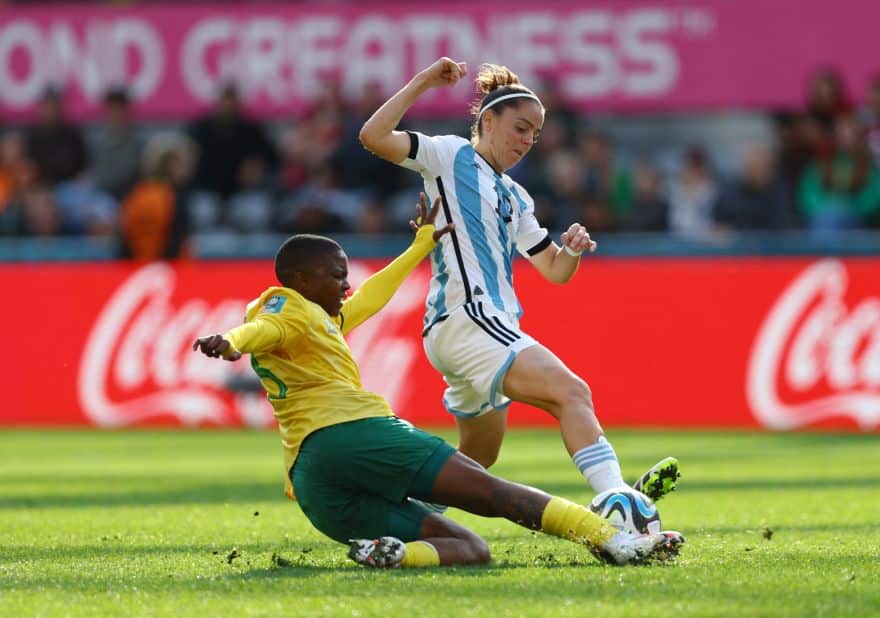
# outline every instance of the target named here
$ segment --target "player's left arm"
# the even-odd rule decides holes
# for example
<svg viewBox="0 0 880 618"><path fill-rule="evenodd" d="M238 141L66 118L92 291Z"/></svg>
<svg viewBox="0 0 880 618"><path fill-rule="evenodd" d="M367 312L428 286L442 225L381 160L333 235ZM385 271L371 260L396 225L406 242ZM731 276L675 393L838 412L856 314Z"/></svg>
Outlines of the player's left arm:
<svg viewBox="0 0 880 618"><path fill-rule="evenodd" d="M434 225L440 203L439 197L428 210L426 196L422 192L417 209L418 215L415 221L410 220L410 226L417 234L410 247L383 269L371 275L343 305L341 310L343 334L347 333L384 307L406 278L433 248L441 237L455 228L451 223L440 229L436 229Z"/></svg>
<svg viewBox="0 0 880 618"><path fill-rule="evenodd" d="M585 227L575 222L561 236L562 247L551 241L547 247L529 258L534 267L549 281L559 284L564 284L571 280L578 268L581 254L586 251L592 253L597 249L598 245L590 236Z"/></svg>

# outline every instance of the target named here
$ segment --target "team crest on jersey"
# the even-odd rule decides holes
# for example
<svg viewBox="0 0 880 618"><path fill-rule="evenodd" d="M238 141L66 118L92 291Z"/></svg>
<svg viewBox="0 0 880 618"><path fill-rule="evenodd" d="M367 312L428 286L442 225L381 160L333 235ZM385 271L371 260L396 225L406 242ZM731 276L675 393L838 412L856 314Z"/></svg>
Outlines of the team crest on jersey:
<svg viewBox="0 0 880 618"><path fill-rule="evenodd" d="M280 313L287 299L285 296L276 295L267 299L261 311L263 313L273 313L277 314Z"/></svg>

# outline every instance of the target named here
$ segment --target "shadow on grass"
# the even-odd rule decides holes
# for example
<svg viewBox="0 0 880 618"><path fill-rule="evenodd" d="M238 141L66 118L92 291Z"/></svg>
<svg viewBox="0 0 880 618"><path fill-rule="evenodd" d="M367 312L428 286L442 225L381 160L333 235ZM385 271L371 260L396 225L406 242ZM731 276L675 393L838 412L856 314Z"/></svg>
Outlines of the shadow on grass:
<svg viewBox="0 0 880 618"><path fill-rule="evenodd" d="M772 529L774 543L781 535L787 538L800 538L806 534L819 532L844 533L857 533L861 532L873 535L879 535L877 523L840 524L775 525L769 522ZM697 526L692 529L692 534L698 535L713 534L752 534L763 543L763 535L766 525L756 523L749 527L737 526ZM760 519L760 512L756 512L756 520Z"/></svg>
<svg viewBox="0 0 880 618"><path fill-rule="evenodd" d="M282 495L283 489L282 480L267 482L244 481L236 482L229 481L212 483L201 482L183 485L179 484L145 490L142 483L126 483L117 477L108 477L107 486L114 489L107 491L83 491L74 495L54 494L18 496L8 494L0 496L0 508L60 508L101 506L112 507L135 507L147 505L180 505L189 503L208 504L241 503L279 499ZM101 487L100 481L95 481L95 488ZM122 484L125 488L117 490Z"/></svg>
<svg viewBox="0 0 880 618"><path fill-rule="evenodd" d="M259 482L243 481L237 482L197 483L145 490L136 484L126 485L117 477L108 477L108 486L114 487L125 485L125 490L101 492L84 492L73 495L55 494L17 496L13 494L0 495L0 509L31 508L120 507L156 506L165 505L243 503L278 499L281 494L281 482ZM844 489L873 489L880 492L880 476L858 478L792 479L767 479L683 480L679 491L689 493L740 490L752 490L801 491L815 489L827 490ZM582 481L537 484L541 489L555 495L574 496L592 493ZM96 480L96 485L100 487L100 481Z"/></svg>
<svg viewBox="0 0 880 618"><path fill-rule="evenodd" d="M28 561L41 560L80 560L89 559L94 560L163 555L190 554L221 563L232 549L233 544L216 544L206 545L202 544L180 545L175 544L146 546L142 545L120 545L118 537L108 536L106 541L100 543L57 547L44 547L24 545L4 545L0 560L1 564L23 559ZM255 553L268 551L265 544L234 544L241 552Z"/></svg>

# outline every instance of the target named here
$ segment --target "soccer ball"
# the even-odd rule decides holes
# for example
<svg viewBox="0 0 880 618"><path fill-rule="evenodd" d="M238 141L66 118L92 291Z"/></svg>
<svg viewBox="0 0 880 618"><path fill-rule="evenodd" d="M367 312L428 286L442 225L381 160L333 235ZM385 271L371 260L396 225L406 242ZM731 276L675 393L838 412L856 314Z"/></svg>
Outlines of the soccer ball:
<svg viewBox="0 0 880 618"><path fill-rule="evenodd" d="M595 496L588 506L591 511L610 522L614 527L632 534L653 534L661 532L661 522L658 509L646 495L632 488L621 487L604 491Z"/></svg>

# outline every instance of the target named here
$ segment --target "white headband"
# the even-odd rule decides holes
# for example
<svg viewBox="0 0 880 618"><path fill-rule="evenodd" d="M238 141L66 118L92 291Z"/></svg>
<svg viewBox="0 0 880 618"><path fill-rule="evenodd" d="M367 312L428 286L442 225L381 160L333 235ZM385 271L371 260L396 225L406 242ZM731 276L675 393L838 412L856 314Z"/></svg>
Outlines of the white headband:
<svg viewBox="0 0 880 618"><path fill-rule="evenodd" d="M516 92L508 94L499 97L487 104L479 111L478 118L480 118L485 111L500 102L514 98L529 98L535 100L540 106L541 103L538 97L533 94L525 92Z"/></svg>

